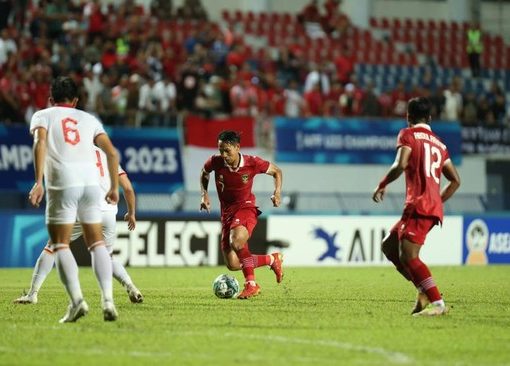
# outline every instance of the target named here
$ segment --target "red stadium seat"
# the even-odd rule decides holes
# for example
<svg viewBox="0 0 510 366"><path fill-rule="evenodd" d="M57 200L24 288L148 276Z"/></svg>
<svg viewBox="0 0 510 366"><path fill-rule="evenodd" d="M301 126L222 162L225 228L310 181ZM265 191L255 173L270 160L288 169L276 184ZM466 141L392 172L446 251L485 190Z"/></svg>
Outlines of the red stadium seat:
<svg viewBox="0 0 510 366"><path fill-rule="evenodd" d="M230 23L232 19L231 20L230 14L228 10L223 10L222 13L222 19L229 23Z"/></svg>
<svg viewBox="0 0 510 366"><path fill-rule="evenodd" d="M285 12L284 14L283 12L282 20L284 23L285 24L289 24L293 23L293 22L295 18L289 13Z"/></svg>

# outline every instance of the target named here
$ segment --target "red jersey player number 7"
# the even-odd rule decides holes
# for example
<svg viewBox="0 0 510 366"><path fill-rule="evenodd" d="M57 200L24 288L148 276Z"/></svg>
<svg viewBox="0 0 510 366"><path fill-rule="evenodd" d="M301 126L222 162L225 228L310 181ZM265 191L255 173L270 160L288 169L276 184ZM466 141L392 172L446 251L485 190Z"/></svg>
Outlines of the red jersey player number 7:
<svg viewBox="0 0 510 366"><path fill-rule="evenodd" d="M241 154L240 149L240 136L238 132L226 130L220 133L217 138L219 154L211 156L205 163L202 169L200 177L201 197L200 210L210 211L211 205L208 193L209 176L214 170L216 189L220 203L222 231L221 246L226 265L231 271L242 270L245 280L244 289L237 298L242 299L252 298L260 293L260 287L255 280L254 269L261 266L269 266L274 272L278 283L282 282L283 274L282 264L283 258L281 253L273 253L269 255L254 255L249 251L248 241L257 223L257 217L261 213L256 205L256 198L252 191L254 177L258 174L266 174L272 176L274 180L274 191L271 197L274 207L280 206L281 200L282 170L274 164L259 157Z"/></svg>

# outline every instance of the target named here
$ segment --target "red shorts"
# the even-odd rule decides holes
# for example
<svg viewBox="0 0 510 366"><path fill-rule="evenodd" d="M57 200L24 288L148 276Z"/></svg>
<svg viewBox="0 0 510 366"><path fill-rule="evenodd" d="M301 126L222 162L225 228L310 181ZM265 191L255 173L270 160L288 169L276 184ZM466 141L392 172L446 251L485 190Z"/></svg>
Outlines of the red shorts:
<svg viewBox="0 0 510 366"><path fill-rule="evenodd" d="M422 216L413 212L414 213L407 213L405 211L400 220L392 227L391 232L396 232L400 241L406 239L416 244L423 245L425 242L426 237L429 231L438 223L438 218L431 216Z"/></svg>
<svg viewBox="0 0 510 366"><path fill-rule="evenodd" d="M221 246L223 251L227 252L231 250L230 241L230 230L238 226L244 226L248 231L250 237L256 225L258 220L257 218L260 212L256 207L249 207L247 208L242 208L238 210L233 214L222 220L222 233Z"/></svg>

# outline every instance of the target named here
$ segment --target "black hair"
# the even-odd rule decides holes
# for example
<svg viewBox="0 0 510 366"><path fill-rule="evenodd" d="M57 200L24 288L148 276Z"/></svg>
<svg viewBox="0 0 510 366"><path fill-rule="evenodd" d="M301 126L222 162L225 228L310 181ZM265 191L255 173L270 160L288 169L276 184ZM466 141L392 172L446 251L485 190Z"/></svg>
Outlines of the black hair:
<svg viewBox="0 0 510 366"><path fill-rule="evenodd" d="M239 133L235 131L231 130L225 130L221 132L220 132L218 136L218 141L223 141L224 143L231 144L239 144L241 139L241 137Z"/></svg>
<svg viewBox="0 0 510 366"><path fill-rule="evenodd" d="M409 100L407 107L408 119L411 124L424 123L428 124L431 114L431 104L428 98L422 97L417 97Z"/></svg>
<svg viewBox="0 0 510 366"><path fill-rule="evenodd" d="M78 98L78 88L76 84L71 77L64 76L59 76L52 81L51 88L51 96L55 103L69 102L73 100L74 98Z"/></svg>

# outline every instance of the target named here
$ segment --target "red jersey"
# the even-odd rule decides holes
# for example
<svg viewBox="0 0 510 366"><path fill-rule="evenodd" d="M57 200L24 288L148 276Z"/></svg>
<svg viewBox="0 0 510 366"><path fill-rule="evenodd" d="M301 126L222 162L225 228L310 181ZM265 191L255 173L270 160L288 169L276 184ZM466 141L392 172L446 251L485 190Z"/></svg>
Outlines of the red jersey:
<svg viewBox="0 0 510 366"><path fill-rule="evenodd" d="M425 124L418 124L412 127L402 129L398 135L397 148L403 146L407 147L411 149L411 153L408 164L405 170L406 184L406 192L405 211L413 211L420 215L436 217L441 223L443 219L443 206L440 194L440 180L444 163L449 159L448 149L431 130L429 126Z"/></svg>
<svg viewBox="0 0 510 366"><path fill-rule="evenodd" d="M204 170L209 173L215 171L215 178L216 188L221 206L222 217L226 213L232 213L236 211L240 208L252 207L256 207L255 195L251 192L254 178L257 174L262 174L266 173L270 165L269 161L264 160L258 157L254 156L240 154L240 160L239 167L234 169L226 165L223 159L220 155L214 155L209 158L204 165Z"/></svg>

